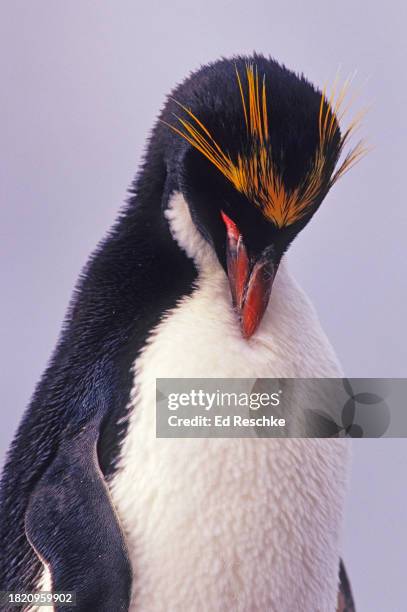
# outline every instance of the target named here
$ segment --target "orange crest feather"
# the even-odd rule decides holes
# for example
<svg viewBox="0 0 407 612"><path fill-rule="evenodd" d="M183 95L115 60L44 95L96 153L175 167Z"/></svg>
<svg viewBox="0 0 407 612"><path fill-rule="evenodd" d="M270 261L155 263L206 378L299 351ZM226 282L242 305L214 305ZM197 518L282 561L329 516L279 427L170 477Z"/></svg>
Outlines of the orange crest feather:
<svg viewBox="0 0 407 612"><path fill-rule="evenodd" d="M237 67L236 74L242 103L243 113L249 141L248 154L238 154L234 162L228 153L223 150L200 120L185 106L177 102L191 120L175 116L181 128L166 124L199 151L230 181L238 191L259 207L265 217L271 221L279 228L290 225L302 218L325 187L325 192L366 153L366 149L362 141L349 151L342 163L332 174L326 184L327 157L326 153L340 129L338 125L347 109L340 113L349 85L348 79L335 98L336 88L335 83L329 101L326 97L325 90L322 92L318 119L319 141L313 165L302 183L291 192L286 189L273 161L270 140L265 76L260 84L257 68L252 64L246 64L247 98ZM355 119L340 138L338 149L340 153L359 123L360 117Z"/></svg>

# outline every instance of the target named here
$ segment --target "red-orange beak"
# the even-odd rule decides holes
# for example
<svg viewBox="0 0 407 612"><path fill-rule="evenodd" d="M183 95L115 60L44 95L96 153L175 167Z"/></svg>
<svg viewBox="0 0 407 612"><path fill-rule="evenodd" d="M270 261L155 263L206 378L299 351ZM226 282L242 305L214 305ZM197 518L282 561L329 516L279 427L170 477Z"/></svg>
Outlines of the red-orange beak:
<svg viewBox="0 0 407 612"><path fill-rule="evenodd" d="M259 326L268 304L277 267L273 264L270 254L270 249L266 248L260 256L251 257L248 253L241 234L236 225L226 214L222 212L222 218L225 224L227 232L227 271L234 305L239 317L242 334L246 339L250 338Z"/></svg>

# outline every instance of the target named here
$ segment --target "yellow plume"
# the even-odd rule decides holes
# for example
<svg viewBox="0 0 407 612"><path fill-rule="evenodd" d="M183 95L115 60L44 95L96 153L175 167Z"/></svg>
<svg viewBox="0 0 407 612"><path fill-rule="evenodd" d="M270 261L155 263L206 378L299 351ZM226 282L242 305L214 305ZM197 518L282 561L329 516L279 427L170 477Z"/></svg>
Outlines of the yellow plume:
<svg viewBox="0 0 407 612"><path fill-rule="evenodd" d="M349 79L337 94L335 83L329 101L322 91L318 121L319 141L313 165L304 180L294 189L290 191L286 189L274 163L269 135L269 125L265 76L260 85L257 67L252 64L246 64L247 95L245 95L243 83L236 67L236 73L249 145L245 154L239 153L236 160L232 160L229 154L223 150L200 120L185 106L177 102L189 118L176 117L181 127L166 124L199 151L243 194L261 210L264 216L278 227L288 226L301 219L322 192L326 193L331 186L365 154L366 149L362 141L352 148L338 168L327 179L328 161L328 153L338 135L339 121L343 116L345 111L339 116L349 85ZM340 137L338 149L339 155L360 121L359 116Z"/></svg>

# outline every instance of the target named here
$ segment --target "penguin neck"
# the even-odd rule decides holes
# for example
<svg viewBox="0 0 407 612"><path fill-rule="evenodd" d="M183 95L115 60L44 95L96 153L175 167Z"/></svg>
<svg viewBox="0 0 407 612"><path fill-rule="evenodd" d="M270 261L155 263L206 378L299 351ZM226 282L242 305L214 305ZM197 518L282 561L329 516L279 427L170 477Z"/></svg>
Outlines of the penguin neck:
<svg viewBox="0 0 407 612"><path fill-rule="evenodd" d="M210 275L218 275L225 276L225 273L212 247L201 235L193 222L188 205L183 196L180 192L173 192L169 200L167 209L165 210L164 215L167 219L172 236L175 241L182 250L194 263L200 277Z"/></svg>

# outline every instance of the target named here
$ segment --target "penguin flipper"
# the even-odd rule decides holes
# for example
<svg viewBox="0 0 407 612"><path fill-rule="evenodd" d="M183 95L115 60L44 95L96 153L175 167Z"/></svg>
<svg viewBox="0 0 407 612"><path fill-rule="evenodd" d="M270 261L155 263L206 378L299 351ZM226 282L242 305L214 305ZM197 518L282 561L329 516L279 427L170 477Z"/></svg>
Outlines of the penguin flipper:
<svg viewBox="0 0 407 612"><path fill-rule="evenodd" d="M339 573L339 588L338 599L337 612L356 612L356 610L352 592L346 570L343 562L341 558L340 562Z"/></svg>
<svg viewBox="0 0 407 612"><path fill-rule="evenodd" d="M53 591L70 591L76 593L76 606L71 608L77 612L95 610L99 612L128 611L131 586L131 569L123 536L108 490L98 463L96 448L98 428L90 422L78 434L63 441L53 462L47 469L38 483L30 499L25 518L26 535L37 554L46 563L51 574ZM72 609L64 606L64 610Z"/></svg>

